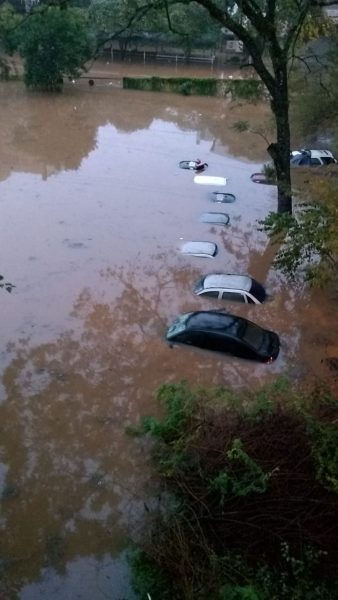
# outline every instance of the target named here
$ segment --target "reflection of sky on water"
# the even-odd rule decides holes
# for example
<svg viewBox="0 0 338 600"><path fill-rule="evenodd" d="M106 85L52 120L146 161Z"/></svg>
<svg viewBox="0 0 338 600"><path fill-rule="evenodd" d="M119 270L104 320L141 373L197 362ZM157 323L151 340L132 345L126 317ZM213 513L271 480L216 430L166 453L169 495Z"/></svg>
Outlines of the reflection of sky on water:
<svg viewBox="0 0 338 600"><path fill-rule="evenodd" d="M66 565L65 573L61 574L50 568L44 569L38 582L25 585L19 595L20 600L71 600L75 598L79 600L120 600L134 600L134 595L130 587L129 579L130 575L126 562L122 559L113 559L107 554L100 561L93 557L75 559Z"/></svg>

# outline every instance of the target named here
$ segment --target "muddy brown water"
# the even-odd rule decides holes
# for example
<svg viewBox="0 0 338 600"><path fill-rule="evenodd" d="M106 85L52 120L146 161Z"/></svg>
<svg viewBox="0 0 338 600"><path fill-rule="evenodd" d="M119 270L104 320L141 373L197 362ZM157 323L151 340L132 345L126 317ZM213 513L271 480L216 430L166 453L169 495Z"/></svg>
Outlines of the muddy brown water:
<svg viewBox="0 0 338 600"><path fill-rule="evenodd" d="M62 96L47 96L26 93L20 83L0 84L1 114L0 210L1 218L1 272L17 286L11 295L1 290L0 483L1 500L0 529L1 590L5 598L18 597L24 600L78 598L132 598L125 559L121 554L128 536L137 537L146 506L151 507L158 490L150 477L146 442L126 437L125 427L158 410L153 394L160 383L184 380L201 385L259 386L284 372L297 381L307 381L314 375L326 380L332 376L322 361L337 354L335 298L288 283L270 267L273 252L262 232L257 232L257 220L276 208L276 188L252 184L249 177L267 157L259 137L234 133L232 122L250 116L259 123L266 114L264 107L233 106L214 98L194 98L126 91L100 86L92 89L69 85ZM219 306L212 301L194 297L191 290L196 277L214 271L249 273L265 283L271 300L262 306L228 306L231 310L279 333L282 344L280 357L270 366L185 348L169 348L163 337L168 322L180 312ZM194 185L192 172L179 170L178 161L198 157L210 163L207 174L228 177L227 191L236 194L236 203L221 206L231 216L230 226L223 229L198 222L200 213L221 207L210 200L211 187ZM212 240L220 246L216 259L186 258L178 253L183 240Z"/></svg>

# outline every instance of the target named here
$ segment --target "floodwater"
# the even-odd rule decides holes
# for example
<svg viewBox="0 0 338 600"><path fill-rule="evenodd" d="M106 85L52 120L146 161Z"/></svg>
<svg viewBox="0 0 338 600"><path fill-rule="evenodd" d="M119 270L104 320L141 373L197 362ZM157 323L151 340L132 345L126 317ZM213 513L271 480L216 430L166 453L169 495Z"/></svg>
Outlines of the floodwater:
<svg viewBox="0 0 338 600"><path fill-rule="evenodd" d="M185 379L199 385L259 386L284 372L297 381L308 380L315 375L327 381L333 377L324 360L337 355L335 299L301 286L289 285L270 266L273 252L262 232L257 232L257 220L276 208L276 188L252 184L249 177L267 158L259 136L235 133L231 126L238 119L249 118L258 123L267 115L264 107L236 107L214 98L194 98L126 91L104 85L91 88L69 85L61 96L46 96L25 92L20 83L0 84L1 161L0 165L1 273L16 286L11 295L0 289L1 320L0 453L0 561L2 598L63 600L68 599L94 600L132 598L123 551L127 537L137 538L145 511L157 501L158 491L149 471L147 442L126 436L125 426L136 424L143 415L158 412L153 391L162 383ZM271 300L262 306L228 306L231 310L279 333L282 344L280 357L270 366L182 347L169 348L163 337L167 323L180 312L219 306L212 301L194 297L191 290L196 277L214 271L249 273L266 284ZM231 217L230 225L222 229L199 222L200 213L221 207L210 202L210 188L194 184L192 172L179 170L178 161L198 157L209 162L208 175L228 177L227 191L236 195L236 203L221 206ZM220 247L215 260L180 256L180 245L187 240L215 241Z"/></svg>

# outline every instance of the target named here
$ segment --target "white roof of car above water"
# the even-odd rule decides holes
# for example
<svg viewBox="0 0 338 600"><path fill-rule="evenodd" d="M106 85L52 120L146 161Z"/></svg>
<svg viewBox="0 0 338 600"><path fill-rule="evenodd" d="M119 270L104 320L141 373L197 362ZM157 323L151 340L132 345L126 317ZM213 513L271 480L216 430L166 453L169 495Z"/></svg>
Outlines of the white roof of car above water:
<svg viewBox="0 0 338 600"><path fill-rule="evenodd" d="M204 288L223 288L234 289L238 290L249 291L252 285L252 280L250 277L243 275L221 274L210 274L205 277L203 284Z"/></svg>
<svg viewBox="0 0 338 600"><path fill-rule="evenodd" d="M184 254L205 257L212 257L216 255L218 249L216 244L212 242L196 241L189 241L184 243L180 251Z"/></svg>
<svg viewBox="0 0 338 600"><path fill-rule="evenodd" d="M224 177L212 176L200 175L196 175L194 178L194 182L201 185L214 185L225 186L227 181L228 180Z"/></svg>

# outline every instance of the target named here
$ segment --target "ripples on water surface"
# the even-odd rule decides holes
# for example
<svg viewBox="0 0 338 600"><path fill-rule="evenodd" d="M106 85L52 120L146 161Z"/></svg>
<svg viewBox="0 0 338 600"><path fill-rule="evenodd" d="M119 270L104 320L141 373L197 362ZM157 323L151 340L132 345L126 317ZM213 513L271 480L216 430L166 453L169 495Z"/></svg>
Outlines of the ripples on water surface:
<svg viewBox="0 0 338 600"><path fill-rule="evenodd" d="M2 291L0 419L0 489L2 497L0 557L2 561L6 593L17 590L22 600L74 598L91 599L131 597L125 563L118 556L127 534L136 535L143 512L145 496L151 505L152 490L143 442L131 440L124 433L125 426L156 410L153 393L159 384L184 378L196 384L259 385L285 371L300 380L314 373L324 376L321 359L336 354L334 306L319 293L286 286L281 277L269 268L272 253L263 234L256 231L256 221L276 207L275 187L253 185L248 176L259 169L265 154L258 138L236 135L230 125L244 114L220 100L100 89L68 89L58 97L27 94L18 83L0 86L2 161L0 167L1 271L17 286L11 295ZM249 273L265 283L273 299L262 307L231 306L231 310L278 332L283 343L280 358L271 367L187 348L169 348L164 341L165 325L179 312L217 306L213 302L194 297L190 291L197 276L214 270ZM199 157L209 162L208 174L228 177L227 191L236 194L236 203L225 205L232 222L224 229L199 222L200 213L220 208L211 202L208 187L194 185L192 172L179 170L178 161ZM185 258L178 253L181 243L186 239L215 241L221 250L215 259ZM257 120L265 111L257 106Z"/></svg>

